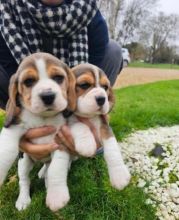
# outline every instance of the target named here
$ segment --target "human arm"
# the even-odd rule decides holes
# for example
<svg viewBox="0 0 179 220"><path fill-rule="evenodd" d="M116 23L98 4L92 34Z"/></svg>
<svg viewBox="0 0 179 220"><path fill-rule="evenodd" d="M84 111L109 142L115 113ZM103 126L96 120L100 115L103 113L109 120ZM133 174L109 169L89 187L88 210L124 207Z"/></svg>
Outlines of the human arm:
<svg viewBox="0 0 179 220"><path fill-rule="evenodd" d="M95 16L92 20L88 26L88 37L89 55L89 63L99 66L104 57L105 51L107 46L109 42L109 38L108 29L106 22L99 9Z"/></svg>
<svg viewBox="0 0 179 220"><path fill-rule="evenodd" d="M21 139L20 142L20 150L26 153L39 160L47 156L52 152L57 149L62 150L67 150L72 154L77 154L75 147L74 139L73 138L69 126L65 125L63 125L55 137L54 143L46 144L34 144L30 141L32 140L39 137L46 136L55 132L55 128L51 127L46 127L30 129ZM96 135L96 132L94 128L93 131L93 135ZM99 143L97 141L97 147L99 147ZM91 124L87 125L90 126L90 125ZM87 121L86 124L88 123Z"/></svg>
<svg viewBox="0 0 179 220"><path fill-rule="evenodd" d="M47 156L52 152L57 149L61 150L68 149L70 150L71 148L71 152L74 152L74 146L73 139L69 130L68 126L65 126L64 124L60 130L56 136L56 137L53 143L45 144L33 144L32 141L33 139L42 137L53 133L56 131L54 127L43 127L39 128L29 129L23 137L21 138L20 143L20 150L39 160Z"/></svg>
<svg viewBox="0 0 179 220"><path fill-rule="evenodd" d="M39 160L47 156L52 152L57 149L58 149L59 145L55 143L43 144L33 144L32 141L33 139L41 137L46 136L55 132L55 128L53 127L43 127L39 128L29 129L23 136L20 141L20 150Z"/></svg>

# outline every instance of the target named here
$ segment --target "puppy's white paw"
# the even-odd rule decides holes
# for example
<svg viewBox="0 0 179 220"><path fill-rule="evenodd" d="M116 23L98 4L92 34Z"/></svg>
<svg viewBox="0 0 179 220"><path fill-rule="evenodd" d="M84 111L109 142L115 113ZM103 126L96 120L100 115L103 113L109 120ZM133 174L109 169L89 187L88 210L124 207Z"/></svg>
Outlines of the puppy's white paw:
<svg viewBox="0 0 179 220"><path fill-rule="evenodd" d="M114 167L110 169L110 177L111 185L115 188L119 190L121 190L129 184L131 176L128 169L125 165L122 166Z"/></svg>
<svg viewBox="0 0 179 220"><path fill-rule="evenodd" d="M75 147L76 151L80 154L79 155L86 157L91 157L95 155L97 147L96 144L95 140L93 138L89 140L87 138L85 142L83 141L80 142L79 140L77 141L75 141Z"/></svg>
<svg viewBox="0 0 179 220"><path fill-rule="evenodd" d="M48 208L49 206L50 210L51 210L55 212L56 211L57 211L65 206L68 202L70 198L69 194L68 187L54 187L47 190L46 204Z"/></svg>
<svg viewBox="0 0 179 220"><path fill-rule="evenodd" d="M47 168L45 164L44 164L42 168L39 170L38 175L39 179L41 179L45 178L45 176Z"/></svg>
<svg viewBox="0 0 179 220"><path fill-rule="evenodd" d="M29 204L31 203L31 199L30 196L26 195L19 195L19 196L16 202L16 205L15 205L18 210L20 211L26 209Z"/></svg>
<svg viewBox="0 0 179 220"><path fill-rule="evenodd" d="M96 151L97 147L96 149L96 146L87 144L83 145L85 144L81 145L79 143L76 147L76 151L80 154L79 155L86 157L91 157L95 155Z"/></svg>
<svg viewBox="0 0 179 220"><path fill-rule="evenodd" d="M75 147L76 152L80 155L86 157L90 157L94 156L95 153L97 148L95 139L93 135L93 134L90 129L86 124L79 122L77 122L71 126L71 132L74 139Z"/></svg>

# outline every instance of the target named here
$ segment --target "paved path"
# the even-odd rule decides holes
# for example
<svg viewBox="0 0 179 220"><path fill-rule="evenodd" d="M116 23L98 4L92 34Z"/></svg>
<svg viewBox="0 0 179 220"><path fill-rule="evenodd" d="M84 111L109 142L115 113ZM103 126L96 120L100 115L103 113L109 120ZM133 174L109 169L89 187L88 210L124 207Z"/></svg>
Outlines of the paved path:
<svg viewBox="0 0 179 220"><path fill-rule="evenodd" d="M131 85L143 84L152 82L164 80L179 79L179 70L162 69L146 68L124 68L123 70L118 77L116 82L114 88L120 88L125 87Z"/></svg>

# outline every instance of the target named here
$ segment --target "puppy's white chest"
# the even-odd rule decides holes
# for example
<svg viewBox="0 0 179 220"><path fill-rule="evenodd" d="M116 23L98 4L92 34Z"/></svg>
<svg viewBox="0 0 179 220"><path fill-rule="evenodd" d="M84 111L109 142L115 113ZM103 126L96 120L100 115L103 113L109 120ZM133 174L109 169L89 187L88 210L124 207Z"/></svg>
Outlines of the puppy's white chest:
<svg viewBox="0 0 179 220"><path fill-rule="evenodd" d="M98 137L100 137L100 133L101 121L99 116L95 116L91 118L87 118L87 120L89 120L96 130ZM71 116L69 120L69 124L70 126L74 124L79 122L78 116L77 118L74 114L73 116Z"/></svg>
<svg viewBox="0 0 179 220"><path fill-rule="evenodd" d="M98 136L99 137L100 137L100 133L101 121L99 117L97 116L92 118L91 117L90 121L96 129Z"/></svg>
<svg viewBox="0 0 179 220"><path fill-rule="evenodd" d="M38 128L46 126L51 126L55 127L57 131L61 126L65 124L65 120L62 114L60 113L57 115L52 117L46 118L40 117L33 114L27 111L23 111L21 117L22 123L25 129L27 130L31 128ZM38 144L43 144L50 143L54 142L54 137L56 133L56 132L52 134L50 134L50 135L38 138L32 140L34 144L35 143Z"/></svg>

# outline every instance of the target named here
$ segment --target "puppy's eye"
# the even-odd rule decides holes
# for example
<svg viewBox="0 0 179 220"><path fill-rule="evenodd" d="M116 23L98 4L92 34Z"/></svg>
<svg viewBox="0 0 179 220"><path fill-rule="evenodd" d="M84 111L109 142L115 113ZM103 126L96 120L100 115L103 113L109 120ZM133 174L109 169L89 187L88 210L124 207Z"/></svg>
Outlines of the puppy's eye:
<svg viewBox="0 0 179 220"><path fill-rule="evenodd" d="M56 75L52 77L53 80L59 84L61 84L64 80L64 76L62 75Z"/></svg>
<svg viewBox="0 0 179 220"><path fill-rule="evenodd" d="M84 90L86 90L91 87L91 84L87 83L82 83L77 86Z"/></svg>
<svg viewBox="0 0 179 220"><path fill-rule="evenodd" d="M24 82L23 82L26 87L32 87L33 85L36 81L34 78L26 78L28 79L24 80Z"/></svg>
<svg viewBox="0 0 179 220"><path fill-rule="evenodd" d="M105 91L107 91L109 87L108 85L102 85L102 89L103 87Z"/></svg>

